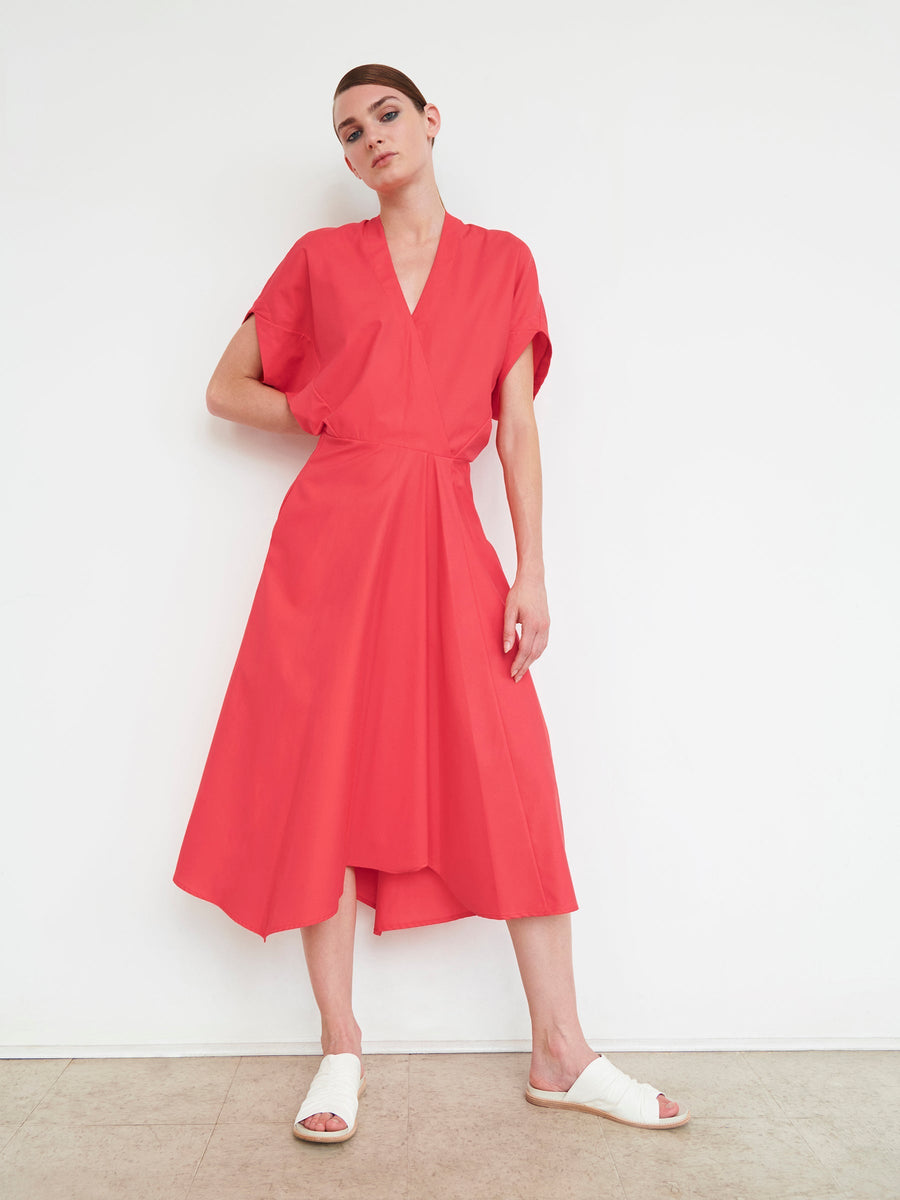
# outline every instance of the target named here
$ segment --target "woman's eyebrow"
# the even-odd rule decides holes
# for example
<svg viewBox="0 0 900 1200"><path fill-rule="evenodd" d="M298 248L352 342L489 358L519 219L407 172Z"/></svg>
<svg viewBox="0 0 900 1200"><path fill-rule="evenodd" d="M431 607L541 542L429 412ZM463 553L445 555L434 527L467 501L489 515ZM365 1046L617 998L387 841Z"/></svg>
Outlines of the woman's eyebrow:
<svg viewBox="0 0 900 1200"><path fill-rule="evenodd" d="M389 95L379 99L370 105L367 110L370 113L374 112L379 106L390 100L400 100L395 96ZM352 116L342 121L337 127L337 133L346 125L356 123L358 119Z"/></svg>

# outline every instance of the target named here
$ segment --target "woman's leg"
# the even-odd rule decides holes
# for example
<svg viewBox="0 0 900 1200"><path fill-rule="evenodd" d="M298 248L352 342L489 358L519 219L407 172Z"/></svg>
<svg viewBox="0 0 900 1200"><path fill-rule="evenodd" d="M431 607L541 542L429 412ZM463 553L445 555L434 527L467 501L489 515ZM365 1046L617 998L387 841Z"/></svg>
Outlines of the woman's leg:
<svg viewBox="0 0 900 1200"><path fill-rule="evenodd" d="M589 1063L598 1056L586 1042L577 1013L571 943L571 920L569 914L511 919L507 921L531 1015L533 1043L530 1077L531 1085L539 1089L567 1091ZM658 1101L661 1118L678 1114L678 1104L661 1096Z"/></svg>
<svg viewBox="0 0 900 1200"><path fill-rule="evenodd" d="M344 886L337 913L326 921L302 928L303 946L313 992L321 1015L321 1039L323 1054L351 1052L361 1058L361 1031L352 1012L352 974L356 911L356 882L353 868L347 867ZM330 1114L316 1114L303 1121L303 1125L312 1130L340 1130L346 1128L346 1122Z"/></svg>

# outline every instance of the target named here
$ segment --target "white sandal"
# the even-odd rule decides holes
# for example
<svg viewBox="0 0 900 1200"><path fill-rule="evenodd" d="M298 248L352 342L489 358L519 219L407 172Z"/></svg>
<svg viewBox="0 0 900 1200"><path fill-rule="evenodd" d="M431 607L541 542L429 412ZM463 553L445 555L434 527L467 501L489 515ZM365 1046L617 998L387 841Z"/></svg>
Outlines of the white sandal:
<svg viewBox="0 0 900 1200"><path fill-rule="evenodd" d="M659 1117L658 1097L664 1094L651 1085L639 1083L616 1067L603 1055L591 1062L566 1092L549 1091L535 1088L529 1083L526 1088L526 1100L535 1105L586 1112L640 1128L673 1128L687 1123L690 1118L689 1112L680 1110L675 1116L664 1118Z"/></svg>
<svg viewBox="0 0 900 1200"><path fill-rule="evenodd" d="M339 1142L349 1139L356 1132L359 1097L365 1092L366 1079L362 1074L362 1066L359 1056L351 1053L325 1055L304 1099L293 1125L293 1133L298 1139L316 1142ZM347 1128L333 1131L309 1129L300 1122L317 1113L330 1113L346 1122Z"/></svg>

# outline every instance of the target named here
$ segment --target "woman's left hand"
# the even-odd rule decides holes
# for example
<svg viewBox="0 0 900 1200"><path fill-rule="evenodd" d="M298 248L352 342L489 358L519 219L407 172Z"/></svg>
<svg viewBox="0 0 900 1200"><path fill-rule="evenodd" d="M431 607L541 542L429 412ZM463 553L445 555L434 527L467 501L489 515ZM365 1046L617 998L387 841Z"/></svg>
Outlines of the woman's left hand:
<svg viewBox="0 0 900 1200"><path fill-rule="evenodd" d="M517 624L522 625L518 648L511 667L511 674L515 682L519 682L533 662L542 654L548 643L550 619L545 586L540 578L517 575L506 599L503 632L503 643L504 653L508 653L514 642Z"/></svg>

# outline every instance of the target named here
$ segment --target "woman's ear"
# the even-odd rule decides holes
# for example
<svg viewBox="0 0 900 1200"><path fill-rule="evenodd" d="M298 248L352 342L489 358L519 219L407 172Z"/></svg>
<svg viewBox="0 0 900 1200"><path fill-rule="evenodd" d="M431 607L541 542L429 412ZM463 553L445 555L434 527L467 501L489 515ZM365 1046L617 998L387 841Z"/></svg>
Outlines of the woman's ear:
<svg viewBox="0 0 900 1200"><path fill-rule="evenodd" d="M429 140L433 141L441 126L441 119L439 111L436 105L428 103L423 111L423 114L426 120L426 132Z"/></svg>

